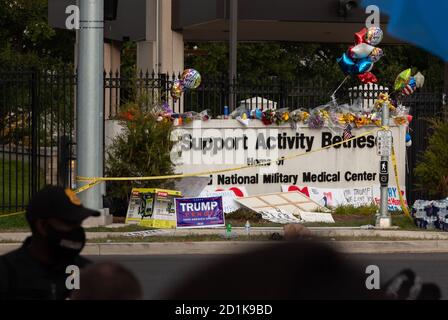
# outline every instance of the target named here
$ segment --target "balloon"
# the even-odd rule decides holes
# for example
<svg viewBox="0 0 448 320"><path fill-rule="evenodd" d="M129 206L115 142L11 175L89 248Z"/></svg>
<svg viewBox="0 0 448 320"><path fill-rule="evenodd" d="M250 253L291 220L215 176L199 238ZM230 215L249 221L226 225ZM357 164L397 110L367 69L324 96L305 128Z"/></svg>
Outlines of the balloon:
<svg viewBox="0 0 448 320"><path fill-rule="evenodd" d="M175 80L171 88L170 92L173 99L175 100L180 99L184 90L184 85L182 81L180 80Z"/></svg>
<svg viewBox="0 0 448 320"><path fill-rule="evenodd" d="M399 91L403 90L409 82L409 81L411 77L411 70L410 68L401 72L397 77L395 81L394 88L394 90Z"/></svg>
<svg viewBox="0 0 448 320"><path fill-rule="evenodd" d="M345 74L350 75L354 74L355 68L355 63L345 52L341 57L337 59L337 61L342 70Z"/></svg>
<svg viewBox="0 0 448 320"><path fill-rule="evenodd" d="M358 59L367 58L375 48L373 46L363 43L361 44L359 44L349 49L349 56L353 59Z"/></svg>
<svg viewBox="0 0 448 320"><path fill-rule="evenodd" d="M362 30L356 33L355 34L355 44L357 44L357 45L362 43L366 43L366 41L365 37L367 32L367 28L363 28Z"/></svg>
<svg viewBox="0 0 448 320"><path fill-rule="evenodd" d="M341 57L337 59L337 61L341 68L344 73L348 75L355 75L362 74L368 72L372 69L373 65L369 58L360 59L356 64L345 52Z"/></svg>
<svg viewBox="0 0 448 320"><path fill-rule="evenodd" d="M381 42L383 38L383 32L381 28L377 27L371 27L367 29L365 36L365 42L373 46L376 46L381 43Z"/></svg>
<svg viewBox="0 0 448 320"><path fill-rule="evenodd" d="M405 137L407 143L408 142L412 140L410 139L412 139L410 134L408 132L406 135L406 139Z"/></svg>
<svg viewBox="0 0 448 320"><path fill-rule="evenodd" d="M411 147L412 145L412 140L411 140L407 142L406 143L406 147Z"/></svg>
<svg viewBox="0 0 448 320"><path fill-rule="evenodd" d="M354 74L362 74L368 72L372 69L373 65L373 62L369 61L371 60L367 58L363 59L361 59L356 65L356 73Z"/></svg>
<svg viewBox="0 0 448 320"><path fill-rule="evenodd" d="M358 79L363 83L377 83L378 81L378 80L375 75L370 72L365 72L367 73L357 75Z"/></svg>
<svg viewBox="0 0 448 320"><path fill-rule="evenodd" d="M374 48L370 54L369 56L371 61L375 63L375 62L379 61L384 54L382 49L380 48L374 47Z"/></svg>
<svg viewBox="0 0 448 320"><path fill-rule="evenodd" d="M190 89L195 89L199 87L201 83L201 76L199 72L194 69L185 69L183 73L181 78L184 84L185 88Z"/></svg>
<svg viewBox="0 0 448 320"><path fill-rule="evenodd" d="M416 83L414 78L412 77L411 77L407 85L403 88L402 93L405 95L410 95L415 92L416 88Z"/></svg>
<svg viewBox="0 0 448 320"><path fill-rule="evenodd" d="M412 115L408 115L407 118L408 123L409 123L413 120L413 116Z"/></svg>
<svg viewBox="0 0 448 320"><path fill-rule="evenodd" d="M424 84L425 80L425 78L419 71L418 73L414 75L414 78L416 83L416 87L418 88L422 88Z"/></svg>

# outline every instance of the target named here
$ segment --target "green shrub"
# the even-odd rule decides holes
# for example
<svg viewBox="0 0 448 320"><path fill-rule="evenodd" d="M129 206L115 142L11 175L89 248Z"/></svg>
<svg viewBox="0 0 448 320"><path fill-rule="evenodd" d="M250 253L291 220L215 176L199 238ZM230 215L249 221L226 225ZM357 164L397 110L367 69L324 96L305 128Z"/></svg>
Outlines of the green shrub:
<svg viewBox="0 0 448 320"><path fill-rule="evenodd" d="M424 153L420 155L418 163L414 171L417 178L417 186L419 190L427 191L429 195L435 198L444 198L448 196L448 150L447 146L448 140L448 111L445 109L440 118L429 120L432 132L428 141L428 146Z"/></svg>
<svg viewBox="0 0 448 320"><path fill-rule="evenodd" d="M156 102L150 103L143 98L136 102L130 103L122 107L122 111L118 118L124 129L122 133L113 139L112 145L107 149L106 175L110 177L135 177L173 175L173 164L170 158L170 152L173 146L170 136L172 129L172 123L168 121L157 121L157 114L160 104ZM146 181L113 181L107 183L107 201L115 216L125 214L130 193L132 188L160 188L171 189L174 184L173 180L150 180Z"/></svg>
<svg viewBox="0 0 448 320"><path fill-rule="evenodd" d="M236 211L228 214L226 214L226 219L238 220L239 221L261 222L263 220L261 214L258 213L252 210L250 210L245 208L241 208Z"/></svg>

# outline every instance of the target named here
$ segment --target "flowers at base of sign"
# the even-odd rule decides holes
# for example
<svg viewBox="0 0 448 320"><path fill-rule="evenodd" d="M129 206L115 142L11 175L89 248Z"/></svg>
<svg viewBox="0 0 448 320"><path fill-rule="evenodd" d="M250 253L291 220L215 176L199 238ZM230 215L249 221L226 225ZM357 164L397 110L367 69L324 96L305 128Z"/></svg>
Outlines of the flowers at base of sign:
<svg viewBox="0 0 448 320"><path fill-rule="evenodd" d="M389 108L390 115L393 119L394 123L397 125L408 125L412 118L409 114L410 109L404 106L392 98L389 94L385 93L381 93L375 103L374 108L377 112L382 112L382 108L385 103Z"/></svg>
<svg viewBox="0 0 448 320"><path fill-rule="evenodd" d="M209 120L210 118L209 114L210 110L204 110L200 112L189 111L181 114L172 112L171 108L166 103L161 107L164 109L157 113L156 114L156 120L159 122L173 122L174 126L179 126L190 123L194 120L198 120L205 121Z"/></svg>
<svg viewBox="0 0 448 320"><path fill-rule="evenodd" d="M305 125L308 121L310 115L309 112L308 112L303 109L296 109L289 114L289 118L291 126L294 129L296 129L299 123L304 123Z"/></svg>
<svg viewBox="0 0 448 320"><path fill-rule="evenodd" d="M270 124L274 123L274 119L275 111L270 109L267 109L267 110L263 112L262 118L261 121L262 121L264 125L272 125Z"/></svg>
<svg viewBox="0 0 448 320"><path fill-rule="evenodd" d="M273 113L272 118L273 122L278 125L288 122L290 117L288 108L283 108L278 110Z"/></svg>
<svg viewBox="0 0 448 320"><path fill-rule="evenodd" d="M309 116L308 123L309 128L314 129L319 129L325 126L330 118L329 111L317 108L311 111Z"/></svg>

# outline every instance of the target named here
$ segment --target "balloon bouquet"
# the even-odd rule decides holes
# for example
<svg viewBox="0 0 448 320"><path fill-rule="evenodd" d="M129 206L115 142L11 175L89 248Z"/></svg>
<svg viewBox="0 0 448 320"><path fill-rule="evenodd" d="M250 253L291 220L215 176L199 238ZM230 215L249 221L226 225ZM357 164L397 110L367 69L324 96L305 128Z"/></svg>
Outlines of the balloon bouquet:
<svg viewBox="0 0 448 320"><path fill-rule="evenodd" d="M412 69L410 68L401 72L397 77L394 84L394 91L391 95L391 102L392 106L396 108L396 112L398 116L396 119L405 118L407 121L407 131L405 140L406 142L406 146L409 147L412 145L412 138L409 132L409 124L412 120L413 116L409 114L409 110L402 106L400 102L401 98L405 96L409 96L413 94L418 88L422 88L425 81L425 77L419 72L413 75L412 74Z"/></svg>
<svg viewBox="0 0 448 320"><path fill-rule="evenodd" d="M379 61L384 54L382 49L375 47L380 44L383 38L383 31L378 27L371 27L369 28L364 28L355 34L355 45L350 47L347 52L342 55L337 61L342 70L347 76L356 76L362 83L376 83L378 80L374 74L370 72L373 68L375 62Z"/></svg>
<svg viewBox="0 0 448 320"><path fill-rule="evenodd" d="M183 71L181 78L174 81L170 91L171 95L175 102L180 99L183 93L187 90L191 90L196 89L200 86L201 82L201 75L197 70L193 69L187 69Z"/></svg>
<svg viewBox="0 0 448 320"><path fill-rule="evenodd" d="M200 74L197 70L193 69L187 69L182 72L181 78L174 81L171 87L170 92L172 98L176 103L182 96L182 94L188 90L192 90L196 89L200 86L202 78ZM181 114L171 113L170 116L174 121L177 126L182 124L183 122L188 123L195 119L202 120L209 120L208 110L205 110L199 113L191 111Z"/></svg>

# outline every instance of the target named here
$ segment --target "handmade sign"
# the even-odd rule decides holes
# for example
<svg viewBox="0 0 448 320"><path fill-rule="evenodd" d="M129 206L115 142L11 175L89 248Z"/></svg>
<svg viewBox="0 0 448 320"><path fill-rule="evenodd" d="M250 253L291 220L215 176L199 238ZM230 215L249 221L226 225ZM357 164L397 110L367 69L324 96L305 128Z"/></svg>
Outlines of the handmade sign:
<svg viewBox="0 0 448 320"><path fill-rule="evenodd" d="M371 204L379 205L380 201L380 185L356 188L323 188L308 186L283 185L281 189L285 192L290 191L298 191L309 197L316 202L326 207L335 207L345 205L351 205L355 207L373 205ZM388 189L388 207L389 211L402 211L400 201L397 186L390 186ZM405 187L401 186L403 196L405 199Z"/></svg>

